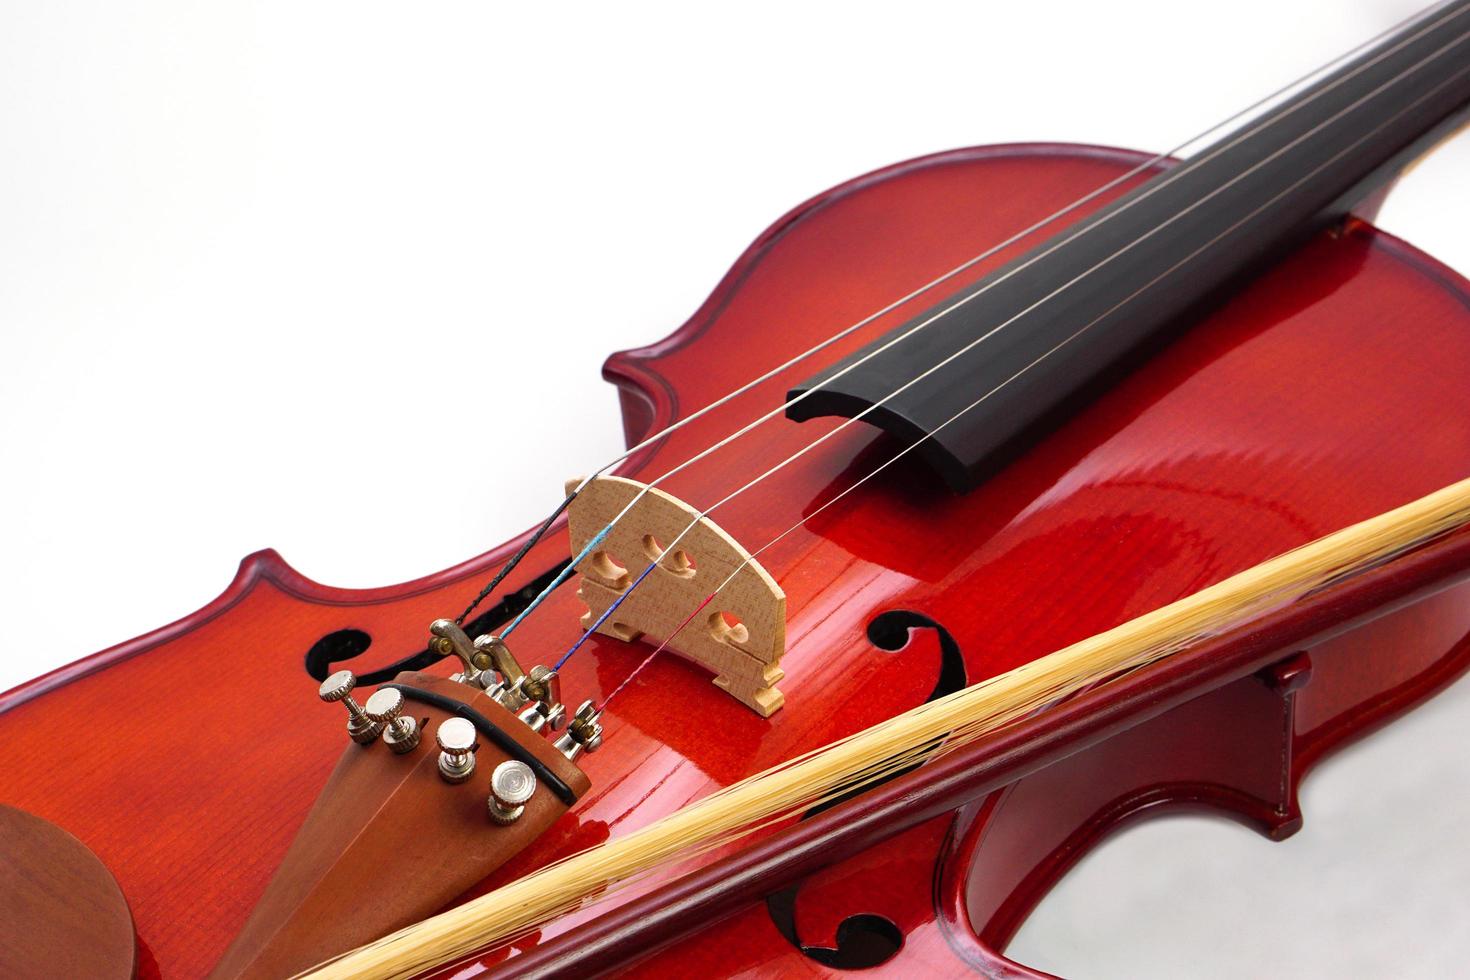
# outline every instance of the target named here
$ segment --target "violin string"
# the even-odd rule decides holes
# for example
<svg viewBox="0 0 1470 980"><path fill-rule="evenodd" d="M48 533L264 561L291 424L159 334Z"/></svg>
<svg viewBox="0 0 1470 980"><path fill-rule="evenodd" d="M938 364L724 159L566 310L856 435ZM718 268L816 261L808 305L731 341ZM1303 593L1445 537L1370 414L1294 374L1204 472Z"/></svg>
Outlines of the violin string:
<svg viewBox="0 0 1470 980"><path fill-rule="evenodd" d="M753 556L746 559L679 624L631 671L618 684L601 702L596 709L599 713L647 667L716 597L753 559Z"/></svg>
<svg viewBox="0 0 1470 980"><path fill-rule="evenodd" d="M1403 40L1395 46L1380 53L1377 57L1363 65L1306 101L1288 107L1281 113L1263 120L1257 126L1243 131L1232 140L1199 159L1190 161L1176 172L1111 214L1104 217L1104 221L1124 212L1130 207L1157 192L1190 171L1194 167L1199 166L1238 143L1326 93L1429 31L1464 12L1459 11L1429 25L1416 34ZM536 610L545 599L570 576L587 556L602 543L621 519L626 516L647 491L667 476L704 457L765 420L779 413L782 409L778 408L734 435L724 440L661 477L641 490L604 528L591 538L562 573L515 618L501 635L507 635ZM713 510L742 493L802 455L812 450L832 436L848 427L913 385L923 380L1001 329L1030 311L1028 309L975 341L964 349L952 355L943 362L930 369L875 404L870 406L805 447L802 451L782 462L704 511L675 540L662 550L663 555L670 552L699 519L705 517ZM931 324L982 295L989 289L1040 260L1082 233L1084 229L1079 229L1029 259L1023 264L931 316L927 317L893 341L872 352L872 356ZM646 567L609 610L605 611L591 629L595 631L620 604L623 600L638 587L658 564L658 558ZM587 633L560 659L559 663L563 663L586 641ZM1100 266L1128 249L1126 248L1103 261ZM835 380L837 375L827 381Z"/></svg>
<svg viewBox="0 0 1470 980"><path fill-rule="evenodd" d="M643 671L740 573L763 553L933 438L937 434L1101 322L1138 298L1148 290L1236 231L1282 197L1299 187L1384 128L1384 122L1319 165L1132 293L1023 367L867 473L811 512L771 539L747 557L647 656L620 682L598 707L600 712ZM1470 73L1470 64L1414 102L1412 108L1431 98L1442 89ZM1454 45L1470 36L1468 31Z"/></svg>
<svg viewBox="0 0 1470 980"><path fill-rule="evenodd" d="M662 552L667 555L702 520L715 510L762 482L919 383L1097 271L1173 224L1249 175L1360 107L1470 38L1469 31L1437 49L1430 55L1391 78L1192 203L1177 213L954 352L835 427L824 433L699 513ZM609 606L558 661L557 666L563 665L636 589L662 560L662 554L647 565L639 575ZM931 316L927 322L936 320L969 301L967 297Z"/></svg>
<svg viewBox="0 0 1470 980"><path fill-rule="evenodd" d="M1176 146L1154 156L1058 210L780 364L685 417L652 434L579 481L572 490L455 620L461 625L537 543L589 482L631 457L847 337L1040 230L1219 131L1226 128L1315 79L1430 13L1424 10L1409 17ZM647 484L649 488L703 459L795 405L917 331L911 330L787 401ZM569 567L574 569L607 534L602 534L578 555ZM632 509L646 489L609 522L607 532ZM564 583L566 576L560 576L524 612L528 613L544 596Z"/></svg>
<svg viewBox="0 0 1470 980"><path fill-rule="evenodd" d="M585 485L585 481L564 498L554 510L535 530L512 557L492 578L480 591L455 620L456 625L463 626L466 620L474 611L495 589L545 534L556 520L570 505Z"/></svg>

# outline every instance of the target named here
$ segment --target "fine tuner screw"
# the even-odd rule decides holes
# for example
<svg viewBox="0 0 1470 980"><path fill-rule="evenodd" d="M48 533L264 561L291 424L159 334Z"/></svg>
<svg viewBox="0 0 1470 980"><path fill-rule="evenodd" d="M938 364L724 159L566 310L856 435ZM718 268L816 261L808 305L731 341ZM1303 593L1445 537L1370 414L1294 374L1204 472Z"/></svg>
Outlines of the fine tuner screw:
<svg viewBox="0 0 1470 980"><path fill-rule="evenodd" d="M436 732L436 742L441 751L438 760L438 769L442 778L453 784L464 783L474 773L476 764L475 753L477 732L473 723L464 717L453 717L441 722Z"/></svg>
<svg viewBox="0 0 1470 980"><path fill-rule="evenodd" d="M555 741L555 747L570 760L574 760L584 751L591 753L596 751L601 747L603 740L603 728L600 723L601 713L590 699L583 702L578 708L566 732Z"/></svg>
<svg viewBox="0 0 1470 980"><path fill-rule="evenodd" d="M512 824L522 816L526 804L534 794L537 784L535 774L528 765L517 760L508 760L500 764L493 770L491 778L491 794L488 804L489 817L496 823L502 825Z"/></svg>
<svg viewBox="0 0 1470 980"><path fill-rule="evenodd" d="M327 677L319 687L319 696L322 701L329 703L336 701L343 703L348 713L347 730L353 741L361 745L371 744L383 730L383 724L373 719L350 696L357 683L355 675L350 670L339 670Z"/></svg>
<svg viewBox="0 0 1470 980"><path fill-rule="evenodd" d="M364 709L369 718L384 724L383 739L395 753L404 754L416 748L420 742L421 734L416 718L401 716L405 698L397 688L384 687L374 692L368 699Z"/></svg>
<svg viewBox="0 0 1470 980"><path fill-rule="evenodd" d="M562 729L566 723L566 711L561 701L559 678L555 670L538 664L523 678L518 688L519 694L534 703L519 714L519 719L538 733L548 726L553 732Z"/></svg>

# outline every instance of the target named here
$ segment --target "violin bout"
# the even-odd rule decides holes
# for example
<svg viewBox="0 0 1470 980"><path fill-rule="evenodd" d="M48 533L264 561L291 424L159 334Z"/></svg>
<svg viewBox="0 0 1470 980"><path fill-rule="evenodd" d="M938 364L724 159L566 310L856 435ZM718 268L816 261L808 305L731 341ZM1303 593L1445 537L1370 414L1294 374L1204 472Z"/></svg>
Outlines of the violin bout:
<svg viewBox="0 0 1470 980"><path fill-rule="evenodd" d="M660 563L596 631L629 643L641 638L656 647L668 639L667 649L714 672L716 685L765 718L780 708L785 698L775 685L785 676L778 663L785 651L786 597L774 580L735 539L692 507L660 489L621 477L598 476L587 484L567 508L572 552L576 556L636 498L632 511L614 525L603 542L577 565L582 577L578 595L589 609L581 623L588 629L626 592L651 561ZM567 493L574 491L581 481L568 481ZM718 594L700 610L699 606L718 588ZM700 612L684 626L694 609Z"/></svg>

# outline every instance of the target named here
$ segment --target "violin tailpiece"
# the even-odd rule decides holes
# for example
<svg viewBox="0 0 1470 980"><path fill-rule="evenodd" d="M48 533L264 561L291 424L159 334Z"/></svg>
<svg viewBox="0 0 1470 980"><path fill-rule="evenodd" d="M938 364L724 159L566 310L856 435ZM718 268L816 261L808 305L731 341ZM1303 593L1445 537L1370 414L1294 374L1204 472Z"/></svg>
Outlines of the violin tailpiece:
<svg viewBox="0 0 1470 980"><path fill-rule="evenodd" d="M603 542L577 566L582 579L577 594L588 607L581 623L588 629L626 592L651 561L660 563L596 631L627 642L643 639L656 645L669 640L666 648L713 671L716 685L765 718L780 708L785 698L775 685L785 676L778 663L785 651L786 597L773 578L735 539L692 507L660 489L622 477L599 476L588 483L567 508L572 554L577 555L632 502L633 510L614 525ZM734 577L685 628L679 626L733 573ZM666 544L677 542L671 553L665 553ZM581 481L569 481L569 492Z"/></svg>
<svg viewBox="0 0 1470 980"><path fill-rule="evenodd" d="M372 941L439 911L506 863L515 861L590 788L590 781L578 766L483 690L434 675L408 671L378 690L400 693L403 712L423 736L404 752L381 736L357 744L348 740L338 763L250 917L212 973L213 980L242 980L294 976L341 952ZM501 803L499 785L508 775L523 782L512 811ZM445 738L455 725L468 730L458 742Z"/></svg>

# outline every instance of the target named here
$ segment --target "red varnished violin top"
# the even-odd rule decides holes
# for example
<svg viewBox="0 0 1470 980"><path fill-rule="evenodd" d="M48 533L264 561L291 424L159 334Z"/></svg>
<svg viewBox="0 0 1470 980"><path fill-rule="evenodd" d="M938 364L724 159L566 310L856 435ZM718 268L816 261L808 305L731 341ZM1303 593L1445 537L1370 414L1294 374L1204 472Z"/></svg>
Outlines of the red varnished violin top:
<svg viewBox="0 0 1470 980"><path fill-rule="evenodd" d="M975 493L961 497L915 479L903 464L793 534L762 557L790 601L784 709L763 720L710 686L707 675L671 657L651 665L608 710L606 747L583 762L594 788L520 863L479 888L650 821L720 786L921 702L940 686L979 679L1116 624L1298 544L1427 492L1462 475L1470 441L1470 397L1461 380L1470 350L1464 282L1426 257L1361 223L1316 237ZM347 628L368 632L373 646L350 666L363 672L423 646L422 624L460 606L515 543L451 571L399 587L347 592L308 582L269 551L249 558L226 594L197 615L7 694L0 726L22 760L2 777L5 800L55 822L83 839L116 875L137 920L143 975L194 975L210 968L244 921L339 753L341 720L334 711L297 711L314 689L302 657L322 636ZM898 166L833 190L786 216L754 245L691 321L660 345L610 358L632 439L714 399L835 322L855 319L929 270L962 261L975 237L1000 238L1144 159L1118 150L1020 145L959 151ZM757 498L738 498L715 517L742 540L764 542L838 491L888 448L867 429L843 432ZM668 489L687 500L710 501L836 422L776 423L762 439L737 442L722 466L675 477ZM102 712L120 700L131 704L137 732L67 767L45 766L47 719ZM562 672L575 698L606 695L647 651L598 636ZM805 962L766 915L759 929L698 958L722 971ZM531 659L550 658L578 636L579 603L564 589L525 627L518 648ZM627 463L624 473L648 476L743 420L748 409L736 402ZM261 683L203 700L176 697L179 671L206 658L248 662ZM920 908L901 924L908 939L891 969L952 963L944 934ZM250 701L252 715L293 719L221 749L166 732L209 729ZM1370 691L1326 690L1311 728L1334 723L1334 741L1355 727L1339 718ZM561 531L540 543L522 565L528 577L567 555ZM914 632L902 650L872 624L886 615ZM516 945L523 949L577 926L575 915ZM1465 629L1448 610L1439 643L1451 643ZM932 866L932 851L905 859Z"/></svg>

